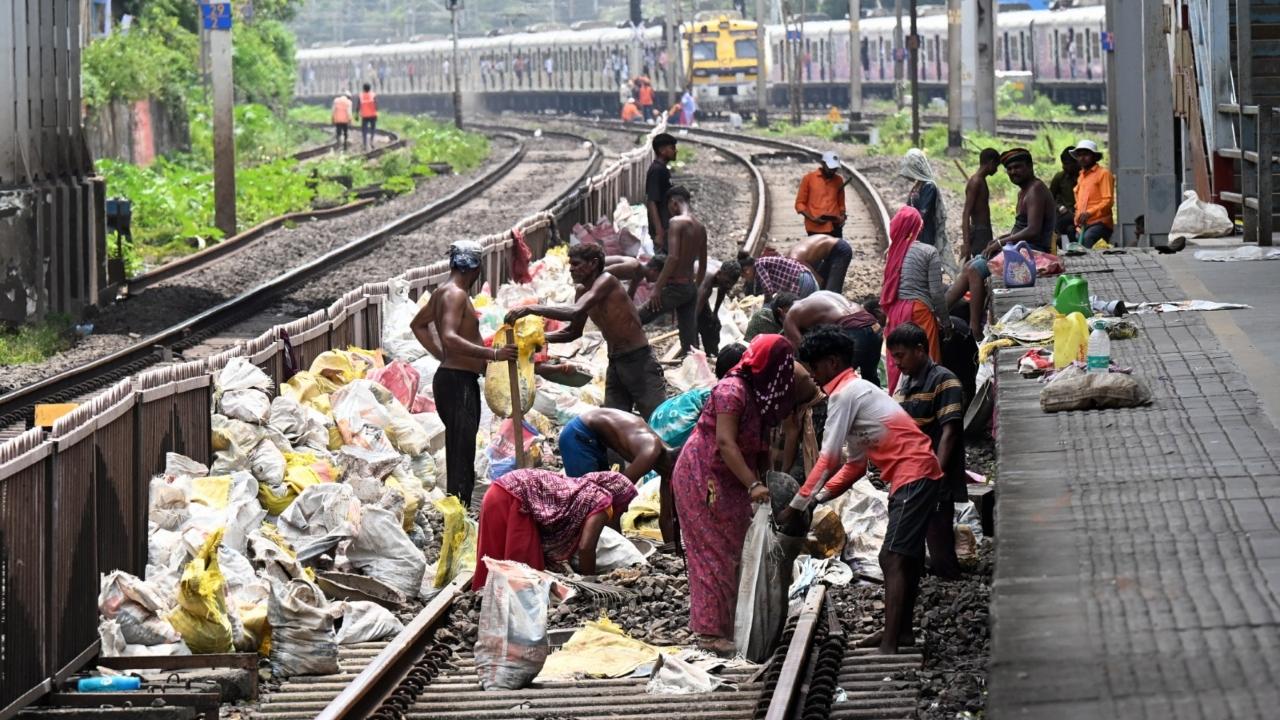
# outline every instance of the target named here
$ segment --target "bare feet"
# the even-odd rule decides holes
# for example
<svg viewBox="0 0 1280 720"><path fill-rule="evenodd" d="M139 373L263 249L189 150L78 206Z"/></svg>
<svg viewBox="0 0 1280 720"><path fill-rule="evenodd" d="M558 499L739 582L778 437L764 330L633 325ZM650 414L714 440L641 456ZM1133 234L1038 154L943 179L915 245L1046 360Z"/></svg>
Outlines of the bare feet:
<svg viewBox="0 0 1280 720"><path fill-rule="evenodd" d="M880 654L889 655L897 655L901 647L912 647L915 643L913 631L909 630L900 634L896 642L885 642L883 631L878 631L857 642L855 646L859 648L877 648Z"/></svg>
<svg viewBox="0 0 1280 720"><path fill-rule="evenodd" d="M736 654L736 648L732 640L724 638L706 635L698 635L697 642L699 648L720 657L731 658Z"/></svg>

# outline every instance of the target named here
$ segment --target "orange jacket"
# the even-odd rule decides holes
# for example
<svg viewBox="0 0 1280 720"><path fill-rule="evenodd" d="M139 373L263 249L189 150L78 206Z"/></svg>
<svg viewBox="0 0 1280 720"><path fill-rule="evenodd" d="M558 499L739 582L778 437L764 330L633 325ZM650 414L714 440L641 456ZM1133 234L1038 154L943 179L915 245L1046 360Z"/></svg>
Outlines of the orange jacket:
<svg viewBox="0 0 1280 720"><path fill-rule="evenodd" d="M334 99L332 107L332 122L335 124L350 124L351 120L352 102L350 98L345 96L339 96Z"/></svg>
<svg viewBox="0 0 1280 720"><path fill-rule="evenodd" d="M377 114L375 94L372 92L362 92L359 97L359 105L360 115L362 119L376 118Z"/></svg>
<svg viewBox="0 0 1280 720"><path fill-rule="evenodd" d="M827 215L839 217L844 216L846 212L844 186L844 179L836 173L829 179L824 177L820 170L815 170L803 176L795 203L796 213L807 213L815 217ZM813 222L806 217L804 223L806 231L811 234L823 234L831 232L837 224L832 222Z"/></svg>
<svg viewBox="0 0 1280 720"><path fill-rule="evenodd" d="M635 102L629 102L624 104L621 114L621 119L625 122L630 122L639 119L643 117Z"/></svg>
<svg viewBox="0 0 1280 720"><path fill-rule="evenodd" d="M642 83L637 92L638 101L640 105L649 106L654 104L653 88L646 83Z"/></svg>
<svg viewBox="0 0 1280 720"><path fill-rule="evenodd" d="M1114 227L1113 210L1115 195L1115 176L1099 164L1088 170L1081 168L1074 191L1076 213L1087 212L1086 224L1101 223L1108 227Z"/></svg>

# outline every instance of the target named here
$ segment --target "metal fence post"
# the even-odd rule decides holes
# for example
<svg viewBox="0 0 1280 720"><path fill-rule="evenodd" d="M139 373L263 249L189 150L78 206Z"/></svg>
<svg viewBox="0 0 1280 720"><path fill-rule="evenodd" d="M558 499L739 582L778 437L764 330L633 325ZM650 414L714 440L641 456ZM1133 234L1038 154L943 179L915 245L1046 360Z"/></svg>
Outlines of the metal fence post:
<svg viewBox="0 0 1280 720"><path fill-rule="evenodd" d="M1256 123L1257 136L1256 147L1256 166L1257 176L1256 183L1257 201L1256 238L1260 246L1272 246L1273 220L1273 207L1272 184L1273 172L1272 142L1273 112L1272 107L1267 105L1259 105Z"/></svg>

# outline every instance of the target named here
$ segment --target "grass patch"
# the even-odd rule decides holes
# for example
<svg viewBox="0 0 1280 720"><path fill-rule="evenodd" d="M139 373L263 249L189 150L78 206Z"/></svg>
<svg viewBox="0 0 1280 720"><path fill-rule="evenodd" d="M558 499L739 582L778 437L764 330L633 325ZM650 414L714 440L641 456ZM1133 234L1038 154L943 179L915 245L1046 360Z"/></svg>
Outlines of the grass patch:
<svg viewBox="0 0 1280 720"><path fill-rule="evenodd" d="M41 362L57 353L69 348L72 344L72 328L70 316L55 314L38 323L0 330L0 366L8 366Z"/></svg>
<svg viewBox="0 0 1280 720"><path fill-rule="evenodd" d="M825 119L815 119L797 126L792 125L788 122L772 122L763 134L778 137L815 137L830 141L834 141L839 133L837 126Z"/></svg>

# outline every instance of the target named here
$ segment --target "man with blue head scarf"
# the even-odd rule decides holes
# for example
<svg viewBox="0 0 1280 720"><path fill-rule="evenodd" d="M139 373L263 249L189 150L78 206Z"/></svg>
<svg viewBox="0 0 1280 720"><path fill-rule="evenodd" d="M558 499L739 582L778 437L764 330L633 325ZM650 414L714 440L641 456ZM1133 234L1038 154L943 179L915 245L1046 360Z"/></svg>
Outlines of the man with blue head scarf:
<svg viewBox="0 0 1280 720"><path fill-rule="evenodd" d="M415 337L441 364L433 379L433 391L439 414L445 428L447 493L458 496L464 505L469 505L475 481L474 463L476 450L476 436L479 425L481 396L478 381L488 362L515 360L516 346L509 345L496 349L484 346L476 313L468 291L480 277L483 248L477 241L459 240L449 247L450 276L446 282L436 289L411 324Z"/></svg>

